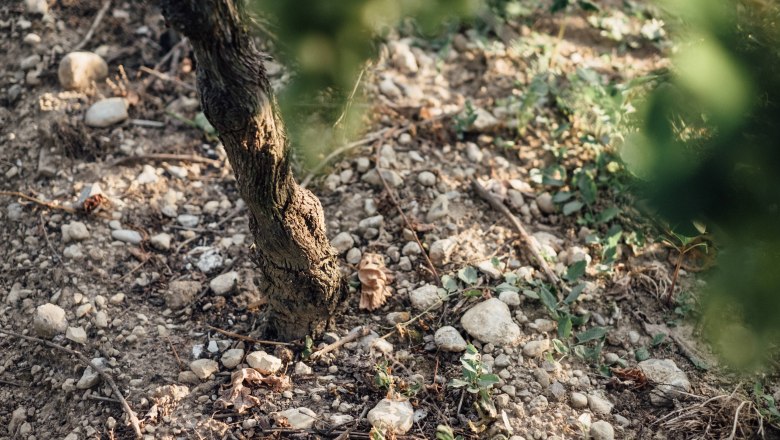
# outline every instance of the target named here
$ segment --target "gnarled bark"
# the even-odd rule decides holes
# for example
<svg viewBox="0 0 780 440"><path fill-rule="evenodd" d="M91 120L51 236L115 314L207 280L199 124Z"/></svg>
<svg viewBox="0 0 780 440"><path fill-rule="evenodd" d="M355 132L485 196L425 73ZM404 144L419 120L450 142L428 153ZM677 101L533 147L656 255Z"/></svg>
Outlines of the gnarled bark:
<svg viewBox="0 0 780 440"><path fill-rule="evenodd" d="M218 132L236 176L238 188L250 211L250 228L256 244L256 260L263 279L262 289L268 298L268 330L273 336L289 340L320 333L344 298L336 256L325 233L323 212L319 201L313 194L296 183L291 172L288 140L263 63L265 56L258 51L248 33L244 21L243 0L161 0L164 15L169 23L189 38L197 60L197 85L204 113Z"/></svg>

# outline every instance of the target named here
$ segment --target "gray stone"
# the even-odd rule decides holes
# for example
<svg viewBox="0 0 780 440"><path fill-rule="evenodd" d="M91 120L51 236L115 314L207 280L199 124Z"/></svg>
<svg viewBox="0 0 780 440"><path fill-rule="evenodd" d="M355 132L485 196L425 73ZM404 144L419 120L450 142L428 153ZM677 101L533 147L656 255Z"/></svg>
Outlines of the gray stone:
<svg viewBox="0 0 780 440"><path fill-rule="evenodd" d="M669 359L657 359L653 358L640 362L637 366L645 375L650 382L657 384L655 391L650 394L651 403L657 406L663 406L671 403L672 400L682 396L679 392L690 392L691 386L686 374L682 370L678 368L674 361Z"/></svg>
<svg viewBox="0 0 780 440"><path fill-rule="evenodd" d="M391 58L393 63L398 70L405 74L409 74L416 73L419 68L415 57L408 44L402 41L393 41L388 44L391 54Z"/></svg>
<svg viewBox="0 0 780 440"><path fill-rule="evenodd" d="M199 379L204 380L208 379L211 375L219 371L219 365L216 361L209 359L197 359L199 360L192 361L189 365L190 369Z"/></svg>
<svg viewBox="0 0 780 440"><path fill-rule="evenodd" d="M511 358L506 354L502 353L497 356L494 361L494 366L498 368L505 368L511 365Z"/></svg>
<svg viewBox="0 0 780 440"><path fill-rule="evenodd" d="M442 304L442 300L438 292L438 287L431 284L426 285L415 289L409 293L409 298L413 308L420 310L427 310L438 306Z"/></svg>
<svg viewBox="0 0 780 440"><path fill-rule="evenodd" d="M19 66L23 71L26 71L34 69L38 66L41 61L41 56L34 54L21 59Z"/></svg>
<svg viewBox="0 0 780 440"><path fill-rule="evenodd" d="M485 343L490 343L501 346L512 345L516 345L519 341L521 334L519 326L512 319L511 314L507 305L496 298L491 298L476 305L467 311L461 318L461 324L466 331L473 337Z"/></svg>
<svg viewBox="0 0 780 440"><path fill-rule="evenodd" d="M64 309L51 303L47 303L37 307L33 322L33 326L36 334L45 338L49 338L66 332L68 328L68 323Z"/></svg>
<svg viewBox="0 0 780 440"><path fill-rule="evenodd" d="M170 249L171 243L172 238L170 234L164 233L160 233L155 235L150 238L150 243L152 247L161 251L166 251Z"/></svg>
<svg viewBox="0 0 780 440"><path fill-rule="evenodd" d="M499 293L499 299L506 304L513 307L519 306L521 302L519 293L514 291L506 290Z"/></svg>
<svg viewBox="0 0 780 440"><path fill-rule="evenodd" d="M575 409L579 409L584 408L588 405L588 399L586 395L578 392L572 392L570 398L571 407Z"/></svg>
<svg viewBox="0 0 780 440"><path fill-rule="evenodd" d="M82 90L88 88L92 83L101 81L108 76L108 67L103 58L96 54L91 52L80 51L78 52L72 52L64 56L61 61L58 70L59 81L63 88L70 90Z"/></svg>
<svg viewBox="0 0 780 440"><path fill-rule="evenodd" d="M502 272L495 266L491 260L485 260L478 263L477 262L477 266L478 270L489 277L494 280L498 280L502 278Z"/></svg>
<svg viewBox="0 0 780 440"><path fill-rule="evenodd" d="M177 216L177 222L182 226L186 228L195 228L199 224L200 220L199 216L194 215L190 214L182 214Z"/></svg>
<svg viewBox="0 0 780 440"><path fill-rule="evenodd" d="M231 271L220 275L211 280L209 285L212 291L218 295L223 295L228 293L234 289L237 285L239 281L239 274L235 271Z"/></svg>
<svg viewBox="0 0 780 440"><path fill-rule="evenodd" d="M331 241L331 244L335 249L339 255L345 253L355 245L354 240L351 234L347 232L341 232L334 237Z"/></svg>
<svg viewBox="0 0 780 440"><path fill-rule="evenodd" d="M99 383L101 378L97 370L90 364L84 371L80 379L76 384L76 388L82 390L90 389ZM106 358L96 358L91 360L91 364L96 365L102 369L106 367Z"/></svg>
<svg viewBox="0 0 780 440"><path fill-rule="evenodd" d="M220 360L225 367L231 369L239 365L243 359L244 351L245 350L237 348L235 349L229 349L224 352L221 357Z"/></svg>
<svg viewBox="0 0 780 440"><path fill-rule="evenodd" d="M493 114L482 108L477 107L475 110L476 118L472 124L471 128L477 131L488 131L496 128L500 123L500 122Z"/></svg>
<svg viewBox="0 0 780 440"><path fill-rule="evenodd" d="M313 369L308 365L302 362L297 362L295 365L294 369L294 373L297 375L310 375L313 373Z"/></svg>
<svg viewBox="0 0 780 440"><path fill-rule="evenodd" d="M348 251L346 256L345 259L349 264L355 264L355 265L360 263L362 257L362 253L360 249L358 248L353 248Z"/></svg>
<svg viewBox="0 0 780 440"><path fill-rule="evenodd" d="M429 257L434 264L441 265L447 263L456 247L457 243L454 239L449 238L437 240L430 246Z"/></svg>
<svg viewBox="0 0 780 440"><path fill-rule="evenodd" d="M592 423L589 433L591 440L614 440L614 429L611 424L605 421L601 420L596 422Z"/></svg>
<svg viewBox="0 0 780 440"><path fill-rule="evenodd" d="M449 215L449 200L447 196L442 194L437 197L433 202L426 216L426 222L434 222L445 217Z"/></svg>
<svg viewBox="0 0 780 440"><path fill-rule="evenodd" d="M128 105L126 99L119 97L113 97L101 100L90 106L85 115L85 124L91 127L102 128L110 126L128 119L128 114L127 109Z"/></svg>
<svg viewBox="0 0 780 440"><path fill-rule="evenodd" d="M588 394L588 405L590 409L594 414L603 415L607 415L611 412L614 405L607 399L597 394Z"/></svg>
<svg viewBox="0 0 780 440"><path fill-rule="evenodd" d="M38 14L43 15L48 12L48 2L45 0L25 0L25 7L28 13L33 14Z"/></svg>
<svg viewBox="0 0 780 440"><path fill-rule="evenodd" d="M396 171L387 169L382 169L381 176L390 187L400 187L403 183L403 178ZM361 180L376 186L383 186L382 180L376 168L374 168L364 174L361 178Z"/></svg>
<svg viewBox="0 0 780 440"><path fill-rule="evenodd" d="M204 273L208 274L216 271L220 269L224 264L224 259L220 253L218 249L211 248L202 253L197 262L197 267Z"/></svg>
<svg viewBox="0 0 780 440"><path fill-rule="evenodd" d="M480 148L476 144L472 142L468 142L465 149L467 158L472 162L476 163L480 163L485 155Z"/></svg>
<svg viewBox="0 0 780 440"><path fill-rule="evenodd" d="M255 351L246 356L246 362L253 368L264 374L273 374L280 370L282 366L282 360L275 356L269 354L264 351Z"/></svg>
<svg viewBox="0 0 780 440"><path fill-rule="evenodd" d="M401 251L402 255L406 256L413 255L419 255L422 251L416 241L408 241L404 246Z"/></svg>
<svg viewBox="0 0 780 440"><path fill-rule="evenodd" d="M71 241L81 241L89 238L90 234L85 224L81 222L77 221L72 221L69 223L61 226L61 231L63 239L63 242L67 243Z"/></svg>
<svg viewBox="0 0 780 440"><path fill-rule="evenodd" d="M413 418L414 410L411 404L408 400L399 400L383 399L368 413L367 417L372 426L386 433L390 431L396 434L402 435L409 431L413 425Z"/></svg>
<svg viewBox="0 0 780 440"><path fill-rule="evenodd" d="M291 408L281 412L275 413L277 417L281 417L287 420L290 427L296 429L308 429L312 427L317 417L316 413L309 409L304 407L300 407L298 408Z"/></svg>
<svg viewBox="0 0 780 440"><path fill-rule="evenodd" d="M444 326L437 330L434 336L435 343L440 350L450 352L461 352L465 350L467 345L465 340L458 331L458 330L451 326Z"/></svg>
<svg viewBox="0 0 780 440"><path fill-rule="evenodd" d="M142 242L142 237L140 233L133 230L119 229L111 231L112 237L116 240L131 244L138 244Z"/></svg>
<svg viewBox="0 0 780 440"><path fill-rule="evenodd" d="M536 197L536 202L538 207L540 211L546 214L551 214L555 213L556 209L552 199L552 195L548 192L545 192Z"/></svg>
<svg viewBox="0 0 780 440"><path fill-rule="evenodd" d="M68 327L66 331L66 338L70 340L79 344L85 344L87 341L87 336L86 332L83 327Z"/></svg>
<svg viewBox="0 0 780 440"><path fill-rule="evenodd" d="M523 354L528 357L540 357L545 352L550 349L550 342L547 338L543 340L533 340L526 343L523 348Z"/></svg>
<svg viewBox="0 0 780 440"><path fill-rule="evenodd" d="M188 306L194 299L195 295L199 293L201 289L201 284L196 281L177 280L170 283L168 289L164 294L164 299L168 308L172 310L179 310Z"/></svg>
<svg viewBox="0 0 780 440"><path fill-rule="evenodd" d="M538 383L545 389L550 385L550 376L548 372L541 368L536 368L533 372L535 378Z"/></svg>
<svg viewBox="0 0 780 440"><path fill-rule="evenodd" d="M436 175L428 171L424 171L419 173L417 177L418 182L422 185L428 187L433 187L436 183Z"/></svg>

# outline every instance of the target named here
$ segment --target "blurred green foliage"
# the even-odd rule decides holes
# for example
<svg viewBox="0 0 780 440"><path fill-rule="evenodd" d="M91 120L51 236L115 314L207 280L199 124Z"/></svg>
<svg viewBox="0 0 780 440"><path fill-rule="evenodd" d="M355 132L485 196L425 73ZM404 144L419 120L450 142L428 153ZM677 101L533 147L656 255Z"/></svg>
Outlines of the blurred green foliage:
<svg viewBox="0 0 780 440"><path fill-rule="evenodd" d="M666 3L673 24L672 34L680 39L672 73L659 83L640 108L637 132L627 137L622 152L627 165L642 181L642 194L679 234L692 236L694 221L704 222L714 234L719 247L718 266L707 285L704 298L705 324L715 344L728 361L739 367L754 366L769 354L780 332L780 115L780 3L762 0L731 0L725 1L685 0Z"/></svg>

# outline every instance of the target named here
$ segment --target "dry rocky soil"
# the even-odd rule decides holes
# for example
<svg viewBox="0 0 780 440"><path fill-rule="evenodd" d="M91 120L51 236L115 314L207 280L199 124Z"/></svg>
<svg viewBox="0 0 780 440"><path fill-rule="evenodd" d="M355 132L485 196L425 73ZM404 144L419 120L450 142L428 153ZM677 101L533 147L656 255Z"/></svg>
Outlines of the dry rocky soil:
<svg viewBox="0 0 780 440"><path fill-rule="evenodd" d="M673 252L649 236L639 239L643 226L630 215L618 160L609 160L610 132L586 128L609 116L579 117L599 103L578 101L576 75L599 83L623 82L666 65L665 48L647 15L605 10L590 18L579 12L555 16L543 13L484 29L461 29L435 41L402 35L391 38L361 83L365 97L352 104L365 107L365 141L337 157L306 183L323 201L328 228L352 292L347 308L323 339L286 345L260 340L258 320L265 300L255 281L247 219L223 150L199 115L192 56L186 43L170 32L155 5L112 1L89 39L81 44L103 5L94 0L9 0L0 7L0 328L0 439L134 439L131 421L102 371L111 377L137 417L144 438L436 438L448 438L447 427L464 438L556 439L714 438L758 436L756 409L692 336L697 332L684 318L693 303L679 301L675 310L661 301L673 278ZM559 277L567 274L581 294L570 304L544 295L544 275L509 221L475 193L470 180L475 177L524 224ZM369 255L378 254L392 276L388 301L373 312L359 308L358 264ZM569 85L572 113L561 111L551 90L528 105L538 73L547 68ZM456 386L468 342L482 355L473 361L485 376L489 400ZM598 185L589 206L570 204L564 193L574 172L592 166ZM698 281L683 269L675 296L688 299ZM283 88L291 73L272 61L268 66L275 85ZM313 359L307 354L345 338L351 341ZM570 333L557 322L569 312L576 318ZM97 367L89 367L71 351L80 352ZM427 252L444 287L425 261ZM562 20L567 24L562 40L557 38ZM43 339L72 352L22 336ZM776 434L765 422L766 436Z"/></svg>

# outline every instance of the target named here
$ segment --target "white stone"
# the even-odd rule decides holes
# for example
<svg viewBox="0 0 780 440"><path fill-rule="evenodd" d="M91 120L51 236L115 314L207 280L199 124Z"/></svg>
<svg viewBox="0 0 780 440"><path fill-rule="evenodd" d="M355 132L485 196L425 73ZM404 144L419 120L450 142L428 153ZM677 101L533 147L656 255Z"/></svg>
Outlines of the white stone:
<svg viewBox="0 0 780 440"><path fill-rule="evenodd" d="M428 187L433 187L436 183L436 175L431 172L427 171L422 171L424 172L419 173L417 177L418 182L422 185Z"/></svg>
<svg viewBox="0 0 780 440"><path fill-rule="evenodd" d="M372 426L387 434L387 431L402 435L409 431L413 425L413 418L414 410L411 404L408 400L400 400L382 399L374 408L368 412L367 419Z"/></svg>
<svg viewBox="0 0 780 440"><path fill-rule="evenodd" d="M586 395L578 392L572 392L570 397L570 401L572 408L577 409L585 408L588 404L588 400Z"/></svg>
<svg viewBox="0 0 780 440"><path fill-rule="evenodd" d="M219 371L219 365L216 361L209 359L197 359L199 360L192 361L189 365L190 369L199 379L204 380L209 378L213 374Z"/></svg>
<svg viewBox="0 0 780 440"><path fill-rule="evenodd" d="M431 284L426 285L415 289L409 293L409 298L413 308L420 310L426 310L442 305L442 300L438 292L438 287Z"/></svg>
<svg viewBox="0 0 780 440"><path fill-rule="evenodd" d="M588 405L590 409L594 414L603 415L607 415L611 412L614 405L608 400L602 396L595 394L590 394L587 396L588 400Z"/></svg>
<svg viewBox="0 0 780 440"><path fill-rule="evenodd" d="M426 221L430 223L434 222L445 217L449 215L449 200L446 195L442 194L437 197L432 203L431 206L426 215Z"/></svg>
<svg viewBox="0 0 780 440"><path fill-rule="evenodd" d="M85 115L85 124L91 127L104 128L126 120L128 117L127 109L128 105L126 99L119 97L114 97L101 100L90 106Z"/></svg>
<svg viewBox="0 0 780 440"><path fill-rule="evenodd" d="M389 46L393 63L401 72L407 74L416 73L419 68L414 54L412 53L408 44L402 41L394 41L389 44Z"/></svg>
<svg viewBox="0 0 780 440"><path fill-rule="evenodd" d="M403 183L403 178L396 171L382 168L381 175L390 187L400 187ZM364 174L361 178L361 180L376 186L384 186L376 168L374 168Z"/></svg>
<svg viewBox="0 0 780 440"><path fill-rule="evenodd" d="M253 368L264 374L273 374L280 370L282 366L282 362L279 358L269 354L264 351L255 351L246 356L246 362Z"/></svg>
<svg viewBox="0 0 780 440"><path fill-rule="evenodd" d="M499 293L499 300L505 303L509 306L515 307L520 305L521 302L519 293L514 291L509 290L505 290Z"/></svg>
<svg viewBox="0 0 780 440"><path fill-rule="evenodd" d="M86 332L83 327L68 327L66 331L66 338L70 340L79 344L85 344L87 341L87 336Z"/></svg>
<svg viewBox="0 0 780 440"><path fill-rule="evenodd" d="M601 420L593 423L590 427L589 435L592 440L614 440L614 429L612 425L605 421Z"/></svg>
<svg viewBox="0 0 780 440"><path fill-rule="evenodd" d="M538 207L540 211L546 214L551 214L555 213L556 209L552 199L552 195L548 192L545 192L536 197L536 202Z"/></svg>
<svg viewBox="0 0 780 440"><path fill-rule="evenodd" d="M197 262L197 267L203 272L208 274L216 271L222 267L224 263L224 259L217 249L211 248L202 253Z"/></svg>
<svg viewBox="0 0 780 440"><path fill-rule="evenodd" d="M449 238L445 239L436 240L430 247L429 257L434 264L441 265L447 263L456 247L457 243L454 239Z"/></svg>
<svg viewBox="0 0 780 440"><path fill-rule="evenodd" d="M478 270L483 273L489 277L494 280L498 280L502 278L502 273L497 267L493 265L492 261L488 260L485 260L478 263L477 266Z"/></svg>
<svg viewBox="0 0 780 440"><path fill-rule="evenodd" d="M39 336L47 338L67 332L68 324L66 317L65 311L60 307L51 303L47 303L37 307L33 323L34 330Z"/></svg>
<svg viewBox="0 0 780 440"><path fill-rule="evenodd" d="M345 253L354 246L354 240L351 234L347 232L341 232L334 237L331 241L331 244L336 250L339 255Z"/></svg>
<svg viewBox="0 0 780 440"><path fill-rule="evenodd" d="M685 372L678 368L674 361L669 359L657 359L653 358L640 362L637 366L645 375L651 383L658 384L655 392L650 393L651 403L657 406L663 406L669 404L672 400L682 396L679 392L690 392L691 385Z"/></svg>
<svg viewBox="0 0 780 440"><path fill-rule="evenodd" d="M434 336L435 343L440 350L450 352L461 352L465 350L467 346L467 343L458 330L451 326L445 326L437 330Z"/></svg>
<svg viewBox="0 0 780 440"><path fill-rule="evenodd" d="M136 177L135 181L140 185L144 185L156 183L158 181L158 177L157 172L155 168L149 165L144 165L141 173Z"/></svg>
<svg viewBox="0 0 780 440"><path fill-rule="evenodd" d="M294 369L294 373L297 375L309 375L313 373L313 372L312 368L308 365L302 362L297 362L295 365Z"/></svg>
<svg viewBox="0 0 780 440"><path fill-rule="evenodd" d="M155 235L150 238L150 245L156 249L163 251L166 251L170 249L171 243L172 238L170 234L164 233L160 233Z"/></svg>
<svg viewBox="0 0 780 440"><path fill-rule="evenodd" d="M235 271L231 271L224 274L222 274L212 279L209 285L212 291L218 295L223 295L233 290L236 286L239 280L239 274Z"/></svg>
<svg viewBox="0 0 780 440"><path fill-rule="evenodd" d="M229 349L224 352L221 357L220 360L225 368L231 369L239 365L243 359L244 353L243 349L235 348L237 349Z"/></svg>
<svg viewBox="0 0 780 440"><path fill-rule="evenodd" d="M76 388L83 390L92 388L100 382L100 375L94 367L90 364L84 371L80 379L76 384ZM106 368L106 358L96 358L91 360L91 364L96 365L101 368Z"/></svg>
<svg viewBox="0 0 780 440"><path fill-rule="evenodd" d="M345 258L348 264L357 264L361 261L362 255L362 251L358 248L353 248L348 251L346 256Z"/></svg>
<svg viewBox="0 0 780 440"><path fill-rule="evenodd" d="M527 357L539 357L545 352L550 349L550 341L546 339L542 340L536 340L530 341L525 344L523 348L523 354Z"/></svg>
<svg viewBox="0 0 780 440"><path fill-rule="evenodd" d="M24 43L29 45L34 46L40 43L42 38L38 35L34 33L29 33L24 37L23 41Z"/></svg>
<svg viewBox="0 0 780 440"><path fill-rule="evenodd" d="M134 230L118 229L111 232L112 237L116 240L131 244L138 244L142 242L142 237L140 233Z"/></svg>
<svg viewBox="0 0 780 440"><path fill-rule="evenodd" d="M194 215L190 214L182 214L177 216L177 222L182 226L186 228L195 228L199 224L200 220L199 216Z"/></svg>
<svg viewBox="0 0 780 440"><path fill-rule="evenodd" d="M63 251L63 256L68 259L79 260L84 257L81 247L81 245L77 244L73 244L66 247Z"/></svg>
<svg viewBox="0 0 780 440"><path fill-rule="evenodd" d="M516 345L519 341L521 334L519 326L513 321L508 306L497 298L491 298L476 305L467 311L461 318L461 324L466 331L473 337L485 343L491 343L495 345L506 346Z"/></svg>
<svg viewBox="0 0 780 440"><path fill-rule="evenodd" d="M290 427L296 429L308 429L312 427L317 417L316 413L309 409L304 407L297 408L292 408L276 413L276 415L285 418L289 424Z"/></svg>
<svg viewBox="0 0 780 440"><path fill-rule="evenodd" d="M25 0L25 6L28 13L33 14L38 14L43 15L48 12L48 2L45 0Z"/></svg>
<svg viewBox="0 0 780 440"><path fill-rule="evenodd" d="M472 142L468 142L465 149L467 158L472 162L476 163L480 163L485 155L480 148L476 144Z"/></svg>
<svg viewBox="0 0 780 440"><path fill-rule="evenodd" d="M101 81L108 76L108 67L103 58L92 52L78 51L80 52L72 52L64 56L61 61L58 70L59 81L63 88L70 90L82 90L88 88L92 83Z"/></svg>
<svg viewBox="0 0 780 440"><path fill-rule="evenodd" d="M81 222L77 221L72 221L69 223L61 226L61 231L64 243L67 243L71 241L81 241L89 238L90 234L85 224Z"/></svg>

